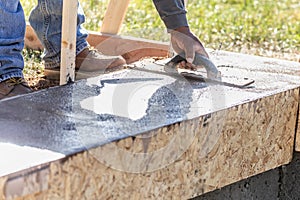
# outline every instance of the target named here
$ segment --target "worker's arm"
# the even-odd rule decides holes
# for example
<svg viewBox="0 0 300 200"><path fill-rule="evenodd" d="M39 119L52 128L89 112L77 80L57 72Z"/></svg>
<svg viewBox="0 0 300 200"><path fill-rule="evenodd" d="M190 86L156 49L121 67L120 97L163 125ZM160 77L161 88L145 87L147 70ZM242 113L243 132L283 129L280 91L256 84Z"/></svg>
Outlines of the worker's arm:
<svg viewBox="0 0 300 200"><path fill-rule="evenodd" d="M184 51L187 57L187 61L191 64L194 58L196 52L206 57L209 57L205 49L199 39L190 31L187 20L186 16L186 12L184 2L184 0L153 0L157 10L161 18L168 30L171 35L171 40L173 48L176 53L180 53Z"/></svg>
<svg viewBox="0 0 300 200"><path fill-rule="evenodd" d="M164 23L168 29L169 30L173 30L179 27L186 26L188 26L188 24L186 16L186 12L184 4L184 0L153 0L153 1L160 16Z"/></svg>

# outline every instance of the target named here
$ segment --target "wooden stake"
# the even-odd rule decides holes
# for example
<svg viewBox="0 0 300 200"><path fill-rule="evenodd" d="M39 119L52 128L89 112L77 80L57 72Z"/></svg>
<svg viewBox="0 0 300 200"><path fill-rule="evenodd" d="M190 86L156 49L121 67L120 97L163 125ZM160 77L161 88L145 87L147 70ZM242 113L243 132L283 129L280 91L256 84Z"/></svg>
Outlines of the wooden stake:
<svg viewBox="0 0 300 200"><path fill-rule="evenodd" d="M61 58L60 81L60 85L63 85L71 81L73 82L75 79L75 67L76 45L76 35L77 19L77 15L78 1L76 0L64 0L63 3L63 9L62 26L62 30L61 53Z"/></svg>
<svg viewBox="0 0 300 200"><path fill-rule="evenodd" d="M108 7L106 11L101 29L101 33L117 34L119 33L120 29L126 13L129 3L130 0L110 0Z"/></svg>

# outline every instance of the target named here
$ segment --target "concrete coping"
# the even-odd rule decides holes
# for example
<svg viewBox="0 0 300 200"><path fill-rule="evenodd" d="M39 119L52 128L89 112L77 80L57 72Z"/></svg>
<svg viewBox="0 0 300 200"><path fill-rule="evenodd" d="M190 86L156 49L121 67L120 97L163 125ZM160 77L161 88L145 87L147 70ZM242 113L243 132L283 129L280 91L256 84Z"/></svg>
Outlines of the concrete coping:
<svg viewBox="0 0 300 200"><path fill-rule="evenodd" d="M277 161L263 168L252 171L238 178L241 179L254 174L288 162L292 154L294 133L298 111L300 78L300 63L227 52L219 51L211 54L212 59L225 77L237 76L256 80L253 87L243 89L185 80L184 78L176 78L159 74L143 72L128 69L83 80L64 86L56 87L26 95L0 101L1 108L0 113L0 146L2 158L6 160L5 165L0 165L0 176L6 180L15 179L26 172L31 172L40 169L57 160L66 159L73 155L80 154L107 144L124 140L128 138L137 138L142 134L179 124L187 123L199 118L204 128L207 120L215 113L219 113L218 121L210 122L210 133L214 132L209 140L210 147L203 151L202 159L209 155L224 136L224 129L228 130L229 118L237 112L243 112L248 109L244 117L239 115L240 119L230 120L231 125L239 127L240 120L256 119L249 117L263 111L267 117L273 115L266 110L260 105L276 105L273 101L280 106L289 103L290 110L285 116L275 115L277 121L286 120L288 133L274 129L270 130L261 125L261 132L248 130L250 135L258 134L263 138L265 132L279 136L285 134L289 136L284 142L288 141L289 146L284 148ZM182 151L173 156L168 162L161 164L166 166L171 165L189 149L194 141L190 140L181 143ZM161 70L162 66L155 64L150 58L136 63L137 67ZM214 188L223 186L239 179L233 178L213 186ZM124 171L137 173L141 168L133 169L129 167ZM162 168L162 166L152 165L152 170L142 172L154 171ZM143 153L147 153L149 149L144 141ZM197 137L191 128L189 137L193 138ZM189 198L201 192L188 193ZM260 148L267 143L253 144ZM238 133L239 130L232 128L231 132ZM264 99L268 99L262 104L258 104ZM279 100L286 97L285 101ZM276 113L281 109L277 108ZM263 122L258 121L258 125Z"/></svg>

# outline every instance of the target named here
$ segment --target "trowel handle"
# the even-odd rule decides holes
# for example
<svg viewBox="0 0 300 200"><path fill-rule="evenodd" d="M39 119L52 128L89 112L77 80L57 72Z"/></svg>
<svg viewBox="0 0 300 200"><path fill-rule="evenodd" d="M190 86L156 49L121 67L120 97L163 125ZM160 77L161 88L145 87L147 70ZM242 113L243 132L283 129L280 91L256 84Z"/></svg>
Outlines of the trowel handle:
<svg viewBox="0 0 300 200"><path fill-rule="evenodd" d="M195 53L195 57L193 63L193 64L197 66L201 66L205 67L205 68L207 72L207 77L210 78L217 78L220 76L220 72L219 71L212 61L207 58L203 56L198 53ZM186 61L185 53L181 53L175 56L169 61L167 65L172 63L175 64L176 64L182 61Z"/></svg>

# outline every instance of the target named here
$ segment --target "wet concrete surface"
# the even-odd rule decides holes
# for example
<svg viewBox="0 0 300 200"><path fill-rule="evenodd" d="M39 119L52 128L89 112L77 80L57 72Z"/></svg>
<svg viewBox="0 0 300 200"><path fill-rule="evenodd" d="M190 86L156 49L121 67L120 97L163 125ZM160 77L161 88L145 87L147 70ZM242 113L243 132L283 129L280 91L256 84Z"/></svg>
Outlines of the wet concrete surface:
<svg viewBox="0 0 300 200"><path fill-rule="evenodd" d="M187 80L182 77L176 78L160 74L136 71L129 69L84 80L64 86L52 88L26 95L0 101L1 108L0 113L0 143L9 143L21 146L26 146L55 152L65 156L77 153L109 142L136 135L185 120L201 116L273 94L300 86L299 72L300 64L291 62L223 52L219 52L211 57L224 76L232 76L247 77L256 81L252 88L241 89ZM143 67L160 70L164 68L149 61L139 62L138 67ZM7 156L9 152L1 152L2 156Z"/></svg>

